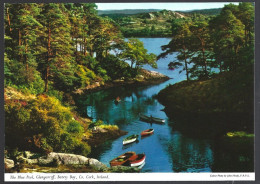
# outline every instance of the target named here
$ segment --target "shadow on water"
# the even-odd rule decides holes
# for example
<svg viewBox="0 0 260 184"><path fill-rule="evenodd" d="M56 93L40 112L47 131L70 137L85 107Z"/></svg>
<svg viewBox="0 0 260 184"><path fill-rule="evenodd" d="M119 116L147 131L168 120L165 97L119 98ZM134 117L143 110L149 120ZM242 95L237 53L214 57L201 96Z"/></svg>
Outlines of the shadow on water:
<svg viewBox="0 0 260 184"><path fill-rule="evenodd" d="M231 132L243 130L247 132L252 132L253 120L249 115L243 114L222 113L220 114L187 114L177 113L179 114L172 115L171 122L169 125L174 130L180 131L185 138L180 139L181 143L176 142L176 138L171 144L167 145L169 150L175 150L175 151L169 151L172 152L172 159L175 167L173 168L176 172L185 170L191 161L194 168L197 164L197 168L211 168L212 172L254 172L254 141L253 137L247 137L229 138L226 136L226 132ZM196 140L200 140L200 144L207 139L209 140L212 154L209 150L206 145L195 148L196 144ZM190 151L191 147L182 147L187 143L183 143L187 139L193 139L193 152ZM206 155L211 153L213 156L209 161L196 162L196 160L211 158ZM181 150L176 153L176 148ZM189 167L188 172L193 171ZM200 165L207 163L209 165ZM196 159L192 158L197 155ZM189 160L185 159L189 158Z"/></svg>
<svg viewBox="0 0 260 184"><path fill-rule="evenodd" d="M212 152L211 148L208 143L210 141L206 140L200 140L192 139L185 137L183 137L180 133L176 132L175 133L175 138L170 140L169 141L167 145L168 150L172 159L173 164L173 171L176 172L211 172L211 167L214 161Z"/></svg>
<svg viewBox="0 0 260 184"><path fill-rule="evenodd" d="M133 86L123 86L115 88L112 88L105 90L89 94L85 96L81 96L76 99L76 104L80 113L87 114L87 116L93 118L94 121L100 119L108 124L125 124L129 123L138 117L140 113L146 112L145 106L151 106L155 103L155 99L141 92L151 86L138 87L131 85ZM116 105L112 99L114 99L119 96L121 98L121 102ZM114 114L116 110L117 114Z"/></svg>
<svg viewBox="0 0 260 184"><path fill-rule="evenodd" d="M253 116L251 115L240 113L206 113L202 114L194 113L185 113L181 112L177 113L172 113L168 111L166 113L170 118L169 125L172 129L181 131L182 133L189 137L198 138L214 138L219 137L223 135L229 131L241 131L253 132L254 121L253 120Z"/></svg>
<svg viewBox="0 0 260 184"><path fill-rule="evenodd" d="M253 120L248 120L246 116L233 114L210 114L206 115L186 114L176 112L172 110L168 110L168 112L160 111L165 108L153 97L161 90L170 84L185 80L185 74L178 74L178 70L168 71L168 62L175 58L177 54L172 55L174 56L157 61L158 67L157 71L174 79L152 86L121 86L91 93L86 95L79 96L76 100L76 105L81 114L87 116L92 117L94 122L99 119L104 121L104 123L115 124L121 129L133 134L139 134L144 130L151 128L155 130L154 134L145 138L139 139L139 143L134 143L124 147L122 143L124 137L104 142L103 144L93 148L90 157L95 158L108 165L110 160L128 151L134 151L137 153L145 153L147 157L146 162L141 172L232 172L253 171L253 154L254 144L252 139L227 139L222 135L229 131L237 131L232 128L237 126L237 130L244 130L250 132L253 130ZM161 52L160 46L168 43L170 39L160 38L156 39L152 38L143 38L144 44L148 51L157 54ZM165 119L167 121L163 125L147 123L139 120L139 113ZM114 102L115 98L119 96L122 101L116 105ZM156 70L151 68L145 67L149 70Z"/></svg>
<svg viewBox="0 0 260 184"><path fill-rule="evenodd" d="M135 142L128 144L122 146L122 149L125 150L130 148L136 144L140 143L139 142L139 140L136 140Z"/></svg>

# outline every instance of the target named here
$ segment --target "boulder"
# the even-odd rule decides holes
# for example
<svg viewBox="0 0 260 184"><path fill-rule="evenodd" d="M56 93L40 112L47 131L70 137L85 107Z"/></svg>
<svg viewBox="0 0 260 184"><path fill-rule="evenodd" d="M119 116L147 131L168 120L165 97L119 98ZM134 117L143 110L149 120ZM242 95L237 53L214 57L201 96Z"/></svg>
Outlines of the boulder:
<svg viewBox="0 0 260 184"><path fill-rule="evenodd" d="M29 151L24 151L24 156L25 158L29 158L34 155L35 154L33 154Z"/></svg>
<svg viewBox="0 0 260 184"><path fill-rule="evenodd" d="M66 165L88 165L89 161L89 158L79 155L63 153L58 153L52 152L47 155L48 156L40 157L38 160L40 165L46 165L55 164L55 163L59 165L63 164Z"/></svg>
<svg viewBox="0 0 260 184"><path fill-rule="evenodd" d="M89 161L89 166L90 166L100 171L104 171L108 170L108 167L104 164L96 159L90 158Z"/></svg>
<svg viewBox="0 0 260 184"><path fill-rule="evenodd" d="M10 169L14 167L14 161L10 159L5 158L4 160L5 168L6 169Z"/></svg>
<svg viewBox="0 0 260 184"><path fill-rule="evenodd" d="M38 159L25 159L25 163L30 164L38 164Z"/></svg>

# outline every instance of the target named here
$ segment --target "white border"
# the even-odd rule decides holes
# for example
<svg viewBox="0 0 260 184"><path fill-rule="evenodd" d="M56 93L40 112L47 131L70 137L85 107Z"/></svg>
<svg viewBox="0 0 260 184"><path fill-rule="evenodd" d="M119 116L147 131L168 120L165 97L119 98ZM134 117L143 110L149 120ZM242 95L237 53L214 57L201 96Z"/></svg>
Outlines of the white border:
<svg viewBox="0 0 260 184"><path fill-rule="evenodd" d="M83 181L255 181L255 173L58 173L60 174L54 173L5 173L5 181L13 182L24 181Z"/></svg>

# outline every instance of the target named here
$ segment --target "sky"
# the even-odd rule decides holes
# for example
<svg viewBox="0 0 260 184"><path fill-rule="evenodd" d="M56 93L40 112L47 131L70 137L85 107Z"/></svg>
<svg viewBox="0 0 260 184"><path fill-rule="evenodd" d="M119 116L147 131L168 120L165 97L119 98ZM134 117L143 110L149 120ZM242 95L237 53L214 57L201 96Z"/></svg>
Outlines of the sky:
<svg viewBox="0 0 260 184"><path fill-rule="evenodd" d="M230 4L228 3L210 3L212 2L206 3L187 3L189 2L183 3L179 3L175 2L177 3L96 3L97 7L98 5L98 10L111 10L130 9L164 9L176 11L177 10L188 10L203 9L220 8L224 7L225 4ZM235 4L239 4L237 3L232 3Z"/></svg>

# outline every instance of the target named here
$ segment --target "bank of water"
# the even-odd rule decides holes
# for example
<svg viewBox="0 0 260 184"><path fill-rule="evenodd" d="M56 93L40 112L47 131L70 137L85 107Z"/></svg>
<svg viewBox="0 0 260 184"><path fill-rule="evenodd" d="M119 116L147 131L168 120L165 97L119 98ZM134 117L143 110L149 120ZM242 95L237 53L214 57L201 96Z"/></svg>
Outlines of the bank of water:
<svg viewBox="0 0 260 184"><path fill-rule="evenodd" d="M159 103L154 97L161 90L168 85L185 80L185 73L179 73L179 69L172 70L168 70L168 63L176 59L176 53L158 61L158 69L154 69L149 66L144 66L145 69L157 71L172 78L160 84L148 86L121 86L103 90L86 95L81 97L81 101L82 107L87 115L95 120L102 120L108 124L114 124L124 131L128 131L128 135L135 134L140 134L144 130L150 128L154 128L154 134L145 138L139 138L139 142L134 143L123 147L122 141L127 135L114 140L108 141L97 147L93 148L90 156L99 160L109 167L109 161L127 151L133 151L146 154L146 163L141 172L213 172L216 164L214 161L214 140L207 138L193 138L192 133L188 135L181 132L174 128L174 122L169 119L163 110L164 106ZM157 55L161 53L161 46L167 44L171 40L168 38L141 38L140 40L144 42L144 46L148 51ZM139 113L141 113L165 119L166 123L163 125L147 123L139 120ZM114 99L118 96L122 99L119 104L115 104ZM218 161L218 167L224 166L226 163Z"/></svg>

